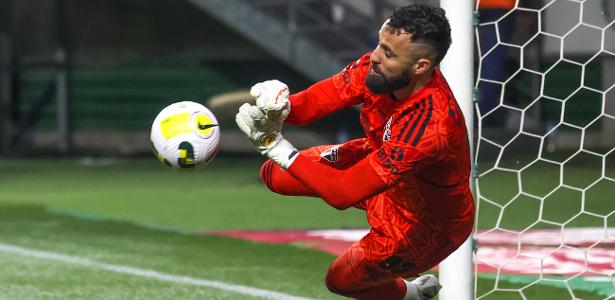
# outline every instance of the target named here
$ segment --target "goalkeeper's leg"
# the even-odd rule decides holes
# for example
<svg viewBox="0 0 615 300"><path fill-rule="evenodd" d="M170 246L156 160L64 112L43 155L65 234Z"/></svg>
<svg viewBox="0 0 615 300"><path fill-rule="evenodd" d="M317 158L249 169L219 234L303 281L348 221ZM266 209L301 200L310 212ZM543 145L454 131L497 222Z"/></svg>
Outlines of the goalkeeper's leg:
<svg viewBox="0 0 615 300"><path fill-rule="evenodd" d="M425 265L420 265L409 255L401 255L389 252L395 248L396 241L381 237L375 237L372 232L347 250L333 262L327 274L325 281L328 288L331 292L344 296L356 299L369 300L385 299L402 300L425 300L434 298L441 287L436 277L432 275L423 275L412 281L407 281L403 278L413 277L429 268ZM423 255L430 255L428 252Z"/></svg>
<svg viewBox="0 0 615 300"><path fill-rule="evenodd" d="M366 251L360 245L355 244L333 262L328 271L325 281L327 288L332 292L336 294L355 299L369 300L386 299L399 300L404 299L407 289L405 282L401 277L395 276L382 276L382 274L376 274L378 268L377 264L371 264Z"/></svg>

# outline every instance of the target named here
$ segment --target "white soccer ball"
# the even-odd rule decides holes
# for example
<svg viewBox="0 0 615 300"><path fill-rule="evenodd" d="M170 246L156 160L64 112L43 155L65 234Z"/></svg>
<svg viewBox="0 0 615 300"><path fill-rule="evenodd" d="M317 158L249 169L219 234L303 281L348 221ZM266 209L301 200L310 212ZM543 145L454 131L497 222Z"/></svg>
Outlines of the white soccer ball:
<svg viewBox="0 0 615 300"><path fill-rule="evenodd" d="M152 125L150 137L153 146L153 150L158 159L167 166L178 169L186 170L190 170L200 166L204 166L212 160L217 152L219 146L220 132L220 128L216 118L212 112L204 106L198 103L189 101L182 101L170 105L164 108L157 116Z"/></svg>

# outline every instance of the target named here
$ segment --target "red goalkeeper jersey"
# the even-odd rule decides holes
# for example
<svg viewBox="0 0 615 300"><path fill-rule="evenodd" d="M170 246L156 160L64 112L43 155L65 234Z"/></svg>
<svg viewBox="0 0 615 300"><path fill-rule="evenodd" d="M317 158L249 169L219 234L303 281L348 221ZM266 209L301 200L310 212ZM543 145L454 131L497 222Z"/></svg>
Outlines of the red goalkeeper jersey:
<svg viewBox="0 0 615 300"><path fill-rule="evenodd" d="M427 85L407 99L396 99L391 95L374 95L365 86L365 79L370 69L370 52L335 75L315 84L309 88L290 97L291 111L286 123L298 125L306 124L340 109L361 103L360 121L367 138L364 157L387 187L358 204L366 209L369 223L375 231L400 240L407 239L411 228L413 235L423 235L427 238L442 233L451 241L455 248L466 239L471 230L474 214L474 204L469 185L470 159L467 131L462 113L445 79L438 68ZM352 185L339 187L353 189ZM355 182L357 186L363 183Z"/></svg>

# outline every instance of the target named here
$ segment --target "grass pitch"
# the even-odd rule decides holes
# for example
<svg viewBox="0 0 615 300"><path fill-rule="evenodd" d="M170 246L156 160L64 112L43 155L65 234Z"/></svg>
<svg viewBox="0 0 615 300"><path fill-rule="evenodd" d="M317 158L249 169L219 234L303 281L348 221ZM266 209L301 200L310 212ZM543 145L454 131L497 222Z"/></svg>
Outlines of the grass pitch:
<svg viewBox="0 0 615 300"><path fill-rule="evenodd" d="M340 299L327 291L322 279L334 256L317 251L302 249L289 245L260 244L220 237L203 236L194 233L206 230L244 229L366 228L364 211L353 209L341 212L327 206L320 199L299 197L282 197L269 192L258 180L259 160L255 157L219 157L209 168L190 173L180 173L166 169L152 158L110 161L48 160L0 160L0 243L91 260L101 264L110 264L192 278L217 281L316 299ZM96 268L0 251L0 297L8 299L230 299L255 299L251 296L209 287L172 282ZM603 295L536 284L522 290L528 299L572 299L572 294L578 299L605 299ZM491 293L483 299L522 299L517 291ZM477 294L484 295L496 285L494 280L480 279ZM523 284L509 284L517 290Z"/></svg>

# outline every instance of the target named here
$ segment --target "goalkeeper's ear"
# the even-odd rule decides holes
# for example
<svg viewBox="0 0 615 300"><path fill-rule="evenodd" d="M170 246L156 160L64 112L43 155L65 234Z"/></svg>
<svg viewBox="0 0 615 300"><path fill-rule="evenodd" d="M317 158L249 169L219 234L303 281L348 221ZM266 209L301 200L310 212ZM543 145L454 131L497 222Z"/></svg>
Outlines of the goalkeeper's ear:
<svg viewBox="0 0 615 300"><path fill-rule="evenodd" d="M431 45L418 41L420 42L413 42L410 44L410 48L414 54L412 55L416 62L411 66L411 70L412 74L419 76L425 74L430 74L430 72L436 65L437 54L437 50Z"/></svg>
<svg viewBox="0 0 615 300"><path fill-rule="evenodd" d="M431 59L426 58L420 58L415 64L412 68L414 69L412 70L415 75L420 75L428 73L432 68L433 64Z"/></svg>

